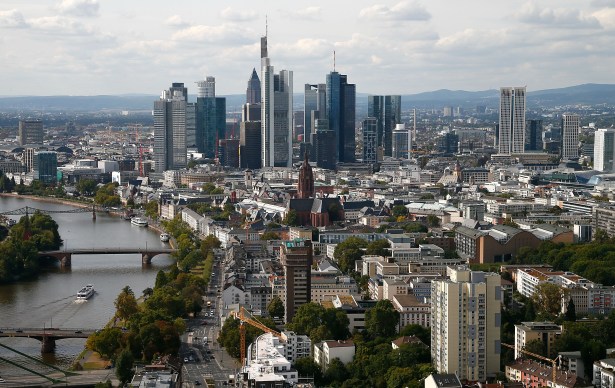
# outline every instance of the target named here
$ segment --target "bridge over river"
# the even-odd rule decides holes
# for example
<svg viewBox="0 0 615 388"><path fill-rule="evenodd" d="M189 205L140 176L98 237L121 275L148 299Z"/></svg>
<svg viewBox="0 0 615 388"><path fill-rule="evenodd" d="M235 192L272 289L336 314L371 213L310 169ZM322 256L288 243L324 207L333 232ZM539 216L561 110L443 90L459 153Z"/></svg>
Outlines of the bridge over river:
<svg viewBox="0 0 615 388"><path fill-rule="evenodd" d="M0 328L0 337L21 337L37 339L42 342L41 353L52 353L55 349L56 345L54 341L68 338L87 338L96 331L95 330L89 329L63 328L62 329L56 328Z"/></svg>
<svg viewBox="0 0 615 388"><path fill-rule="evenodd" d="M152 257L162 254L170 254L176 251L176 249L170 248L160 248L150 249L146 248L83 248L67 249L51 251L43 251L39 252L39 257L52 257L58 259L62 268L66 268L71 266L72 255L101 255L124 254L141 254L142 264L147 265L151 264Z"/></svg>

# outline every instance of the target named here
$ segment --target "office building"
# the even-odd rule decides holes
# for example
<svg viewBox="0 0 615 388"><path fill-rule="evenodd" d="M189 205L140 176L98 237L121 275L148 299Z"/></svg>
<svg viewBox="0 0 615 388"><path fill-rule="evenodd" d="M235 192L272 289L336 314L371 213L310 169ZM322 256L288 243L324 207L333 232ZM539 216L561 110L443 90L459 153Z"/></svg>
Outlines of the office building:
<svg viewBox="0 0 615 388"><path fill-rule="evenodd" d="M311 139L312 147L311 160L317 163L317 167L331 170L335 170L336 166L336 136L334 131L326 129L328 126L328 120L318 119L316 124L318 128L316 132L312 134Z"/></svg>
<svg viewBox="0 0 615 388"><path fill-rule="evenodd" d="M526 120L525 145L525 151L541 151L543 148L543 142L542 137L543 127L542 120Z"/></svg>
<svg viewBox="0 0 615 388"><path fill-rule="evenodd" d="M553 357L552 352L554 349L555 341L562 333L562 326L556 324L552 322L521 322L521 324L515 324L515 349L514 358L517 359L523 356L521 351L528 343L534 341L540 341L543 347L541 354L545 354L548 357Z"/></svg>
<svg viewBox="0 0 615 388"><path fill-rule="evenodd" d="M28 145L43 145L43 124L42 120L38 119L27 119L25 120L19 120L19 143L21 146Z"/></svg>
<svg viewBox="0 0 615 388"><path fill-rule="evenodd" d="M217 152L218 156L219 164L223 166L238 168L240 163L239 158L239 149L240 139L220 139L218 142L218 150Z"/></svg>
<svg viewBox="0 0 615 388"><path fill-rule="evenodd" d="M326 75L326 112L329 123L329 129L335 133L336 137L336 161L339 162L351 163L355 161L355 123L356 85L347 83L347 76L334 71Z"/></svg>
<svg viewBox="0 0 615 388"><path fill-rule="evenodd" d="M498 373L500 369L501 294L501 279L499 274L477 271L471 271L465 267L449 267L447 271L450 279L432 281L431 296L432 309L431 318L431 345L432 361L437 372L456 374L461 380L484 381Z"/></svg>
<svg viewBox="0 0 615 388"><path fill-rule="evenodd" d="M292 163L292 138L291 134L292 126L293 94L293 71L282 70L276 75L267 52L267 36L261 38L261 145L262 149L261 158L262 167L290 167Z"/></svg>
<svg viewBox="0 0 615 388"><path fill-rule="evenodd" d="M363 163L377 163L377 119L373 117L368 117L362 121L363 149L363 157L362 159Z"/></svg>
<svg viewBox="0 0 615 388"><path fill-rule="evenodd" d="M526 95L526 87L502 87L500 90L500 108L498 138L498 152L501 154L518 154L524 152L525 140L525 117Z"/></svg>
<svg viewBox="0 0 615 388"><path fill-rule="evenodd" d="M579 140L580 118L578 114L563 114L561 121L561 140L560 151L562 160L574 159L578 159L579 155Z"/></svg>
<svg viewBox="0 0 615 388"><path fill-rule="evenodd" d="M186 111L188 92L183 83L173 83L170 89L163 91L159 100L154 102L154 151L155 171L159 173L168 170L185 168L187 163L186 130Z"/></svg>
<svg viewBox="0 0 615 388"><path fill-rule="evenodd" d="M245 121L240 123L240 142L239 146L240 162L240 168L258 169L261 168L261 125L260 121Z"/></svg>
<svg viewBox="0 0 615 388"><path fill-rule="evenodd" d="M202 153L206 158L212 158L216 156L216 145L218 140L226 138L226 98L215 96L215 77L208 76L205 80L197 81L198 89L196 108L195 140L198 152Z"/></svg>
<svg viewBox="0 0 615 388"><path fill-rule="evenodd" d="M304 142L310 142L311 137L310 135L315 132L315 119L326 119L326 84L320 84L316 85L312 84L305 84L304 91Z"/></svg>
<svg viewBox="0 0 615 388"><path fill-rule="evenodd" d="M377 136L378 144L376 145L383 147L384 156L392 156L392 133L395 125L401 123L401 96L397 95L388 95L384 96L368 96L368 117L375 117L378 121Z"/></svg>
<svg viewBox="0 0 615 388"><path fill-rule="evenodd" d="M391 157L399 159L408 159L410 154L409 150L411 150L411 141L412 141L409 130L405 128L405 124L396 124L395 128L392 134L392 152Z"/></svg>
<svg viewBox="0 0 615 388"><path fill-rule="evenodd" d="M609 128L607 129L599 129L595 132L594 145L594 161L593 168L598 171L605 172L610 172L614 170L613 162L615 159L615 128Z"/></svg>
<svg viewBox="0 0 615 388"><path fill-rule="evenodd" d="M42 182L46 184L53 184L57 182L57 153L52 151L39 151L34 154L34 164L33 169L34 175L34 179Z"/></svg>
<svg viewBox="0 0 615 388"><path fill-rule="evenodd" d="M248 82L246 93L246 104L261 104L261 83L257 73L253 67L253 71L250 78Z"/></svg>
<svg viewBox="0 0 615 388"><path fill-rule="evenodd" d="M311 276L312 254L312 244L311 240L298 240L287 241L282 244L282 248L280 252L280 262L284 268L285 284L285 296L284 300L285 310L285 318L286 322L291 322L298 308L302 305L311 301Z"/></svg>

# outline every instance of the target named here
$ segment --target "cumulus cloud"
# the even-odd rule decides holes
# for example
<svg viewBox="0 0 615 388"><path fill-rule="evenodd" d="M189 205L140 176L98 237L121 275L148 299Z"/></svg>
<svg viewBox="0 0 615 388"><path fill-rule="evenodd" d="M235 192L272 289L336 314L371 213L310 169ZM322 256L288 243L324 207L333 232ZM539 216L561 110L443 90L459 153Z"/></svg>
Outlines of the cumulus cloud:
<svg viewBox="0 0 615 388"><path fill-rule="evenodd" d="M194 42L199 42L218 43L222 44L229 43L237 44L238 43L242 44L254 41L254 38L248 31L233 24L223 24L217 26L197 25L191 26L178 31L172 35L172 39L177 41Z"/></svg>
<svg viewBox="0 0 615 388"><path fill-rule="evenodd" d="M34 18L28 20L29 25L34 29L43 30L48 33L56 34L77 35L88 35L93 32L91 28L83 24L72 19L60 16L49 16L47 17Z"/></svg>
<svg viewBox="0 0 615 388"><path fill-rule="evenodd" d="M595 0L591 2L591 5L595 7L608 7L615 8L615 0Z"/></svg>
<svg viewBox="0 0 615 388"><path fill-rule="evenodd" d="M271 53L275 53L274 57L279 57L284 59L291 58L320 58L333 52L333 45L324 39L303 38L286 44L276 44L270 51Z"/></svg>
<svg viewBox="0 0 615 388"><path fill-rule="evenodd" d="M403 1L392 6L382 4L378 4L362 9L359 13L359 17L370 19L374 19L398 21L425 21L431 19L431 14L427 11L423 5L417 2L411 2Z"/></svg>
<svg viewBox="0 0 615 388"><path fill-rule="evenodd" d="M600 28L600 23L596 18L590 15L586 15L575 9L567 9L561 8L557 9L545 8L540 8L533 3L526 3L520 12L516 16L519 21L530 24L534 24L559 28Z"/></svg>
<svg viewBox="0 0 615 388"><path fill-rule="evenodd" d="M23 28L28 27L28 23L26 21L24 17L19 11L15 9L4 11L0 11L0 27L13 28Z"/></svg>
<svg viewBox="0 0 615 388"><path fill-rule="evenodd" d="M99 10L99 5L98 0L63 0L57 5L57 9L62 13L80 17L94 17L98 16Z"/></svg>
<svg viewBox="0 0 615 388"><path fill-rule="evenodd" d="M306 8L295 11L290 12L290 15L294 18L298 19L311 20L320 20L322 16L321 7L315 6L311 6Z"/></svg>
<svg viewBox="0 0 615 388"><path fill-rule="evenodd" d="M223 19L236 22L242 22L255 20L258 18L258 14L254 11L245 11L233 9L232 7L228 7L223 9L220 14Z"/></svg>
<svg viewBox="0 0 615 388"><path fill-rule="evenodd" d="M605 8L595 12L591 15L596 18L605 29L615 29L615 8Z"/></svg>
<svg viewBox="0 0 615 388"><path fill-rule="evenodd" d="M167 25L175 27L186 27L190 25L190 23L186 22L181 16L177 15L173 15L166 19L164 23Z"/></svg>

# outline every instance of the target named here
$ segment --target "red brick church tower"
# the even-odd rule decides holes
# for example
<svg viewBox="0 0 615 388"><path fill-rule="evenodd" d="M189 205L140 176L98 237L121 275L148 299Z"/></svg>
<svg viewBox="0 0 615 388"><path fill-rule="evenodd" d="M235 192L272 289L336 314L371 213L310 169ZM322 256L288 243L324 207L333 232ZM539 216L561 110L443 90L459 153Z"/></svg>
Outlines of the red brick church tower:
<svg viewBox="0 0 615 388"><path fill-rule="evenodd" d="M299 177L297 197L298 198L304 199L313 197L314 193L314 180L313 176L312 169L308 161L308 154L306 150L304 153L304 160L300 168L299 173Z"/></svg>

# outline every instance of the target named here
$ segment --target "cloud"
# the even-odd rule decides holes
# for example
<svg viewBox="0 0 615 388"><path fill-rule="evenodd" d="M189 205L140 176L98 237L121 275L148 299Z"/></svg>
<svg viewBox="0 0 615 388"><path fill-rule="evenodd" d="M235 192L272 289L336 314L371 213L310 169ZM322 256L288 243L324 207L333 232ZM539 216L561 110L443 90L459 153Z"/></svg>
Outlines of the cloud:
<svg viewBox="0 0 615 388"><path fill-rule="evenodd" d="M595 0L591 2L591 5L595 7L606 7L615 8L615 0Z"/></svg>
<svg viewBox="0 0 615 388"><path fill-rule="evenodd" d="M290 11L290 15L296 19L311 20L320 20L322 16L322 12L321 7L315 6L311 6L306 8L295 11Z"/></svg>
<svg viewBox="0 0 615 388"><path fill-rule="evenodd" d="M376 19L392 21L426 21L431 19L431 14L427 11L423 5L417 2L411 2L403 1L391 7L382 4L378 4L362 9L359 13L359 17L369 19Z"/></svg>
<svg viewBox="0 0 615 388"><path fill-rule="evenodd" d="M226 20L237 22L241 22L257 20L258 16L257 12L253 11L244 11L236 10L231 7L227 7L220 12L221 17Z"/></svg>
<svg viewBox="0 0 615 388"><path fill-rule="evenodd" d="M99 5L98 0L62 0L57 6L57 8L61 13L79 17L94 17L98 16L99 10Z"/></svg>
<svg viewBox="0 0 615 388"><path fill-rule="evenodd" d="M595 12L591 15L596 18L605 29L615 29L615 8L605 8Z"/></svg>
<svg viewBox="0 0 615 388"><path fill-rule="evenodd" d="M243 44L253 42L254 38L248 31L233 24L223 24L217 26L197 25L191 26L178 31L172 35L172 39L176 41L195 42L200 42L232 44Z"/></svg>
<svg viewBox="0 0 615 388"><path fill-rule="evenodd" d="M171 16L165 20L164 24L175 27L186 27L190 25L191 24L183 20L181 16L177 15L172 15L174 16Z"/></svg>
<svg viewBox="0 0 615 388"><path fill-rule="evenodd" d="M34 18L28 20L29 25L34 29L42 30L49 33L72 35L89 35L93 33L93 30L89 27L72 19L60 16L50 16L46 17Z"/></svg>
<svg viewBox="0 0 615 388"><path fill-rule="evenodd" d="M273 58L289 59L306 58L316 59L324 57L328 55L332 55L333 49L333 45L324 39L303 38L287 44L275 44L269 51Z"/></svg>
<svg viewBox="0 0 615 388"><path fill-rule="evenodd" d="M585 15L578 10L574 9L563 9L565 8L555 9L547 8L541 9L533 3L526 3L521 10L516 16L519 21L530 24L534 24L559 28L600 28L600 24L597 18L590 15Z"/></svg>
<svg viewBox="0 0 615 388"><path fill-rule="evenodd" d="M16 9L11 9L13 10L0 11L0 27L13 28L25 28L29 26L25 19L23 15Z"/></svg>

